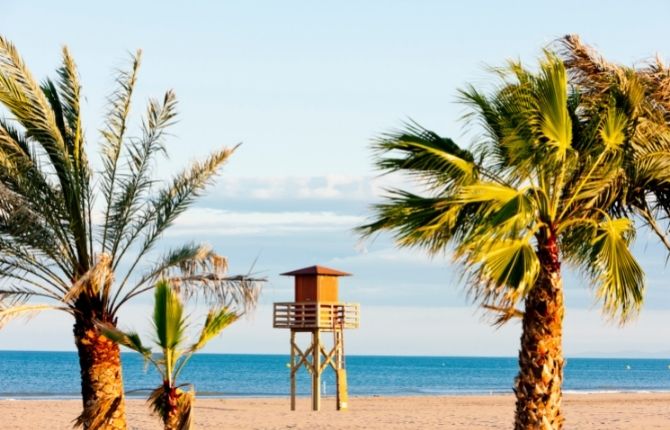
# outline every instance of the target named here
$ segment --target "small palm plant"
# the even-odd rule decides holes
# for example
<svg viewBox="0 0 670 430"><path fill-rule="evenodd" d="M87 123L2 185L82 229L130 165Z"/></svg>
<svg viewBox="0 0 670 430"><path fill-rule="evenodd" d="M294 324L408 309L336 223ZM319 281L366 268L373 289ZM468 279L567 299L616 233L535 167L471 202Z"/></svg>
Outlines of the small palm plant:
<svg viewBox="0 0 670 430"><path fill-rule="evenodd" d="M161 419L166 430L185 430L191 428L192 420L192 411L195 395L194 387L189 384L177 384L177 378L194 353L202 348L223 330L239 318L240 314L225 307L211 309L208 313L197 341L187 346L186 330L188 325L187 317L184 313L184 305L178 293L168 280L163 279L156 284L153 317L155 341L160 350L160 355L155 356L150 348L144 346L138 334L133 332L124 332L109 324L100 326L104 335L115 342L139 353L156 368L162 378L162 384L151 391L148 401L152 409ZM189 391L183 389L190 385Z"/></svg>

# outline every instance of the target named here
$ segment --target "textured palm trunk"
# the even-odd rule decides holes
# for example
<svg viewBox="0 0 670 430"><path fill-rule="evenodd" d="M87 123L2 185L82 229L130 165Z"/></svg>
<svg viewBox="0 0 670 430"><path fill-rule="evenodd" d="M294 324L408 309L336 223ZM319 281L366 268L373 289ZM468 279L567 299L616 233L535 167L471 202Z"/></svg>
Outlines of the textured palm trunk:
<svg viewBox="0 0 670 430"><path fill-rule="evenodd" d="M175 387L170 387L166 382L165 387L165 392L167 393L165 409L166 413L164 421L164 430L190 430L192 427L192 414L193 398L191 394Z"/></svg>
<svg viewBox="0 0 670 430"><path fill-rule="evenodd" d="M180 423L181 419L178 406L180 394L178 393L176 388L172 387L168 389L167 404L167 413L164 425L164 430L180 430Z"/></svg>
<svg viewBox="0 0 670 430"><path fill-rule="evenodd" d="M562 326L564 311L563 295L558 247L555 236L551 235L548 239L541 241L537 250L542 268L537 283L525 300L525 310L522 325L521 349L519 355L519 373L515 382L516 405L515 430L556 430L562 428L564 419L561 412L563 369L564 362L562 348Z"/></svg>
<svg viewBox="0 0 670 430"><path fill-rule="evenodd" d="M80 317L75 320L74 330L75 340L78 351L80 365L83 405L84 409L81 416L77 419L76 424L81 425L87 430L126 430L125 404L119 346L101 334L99 330L93 323L93 318Z"/></svg>

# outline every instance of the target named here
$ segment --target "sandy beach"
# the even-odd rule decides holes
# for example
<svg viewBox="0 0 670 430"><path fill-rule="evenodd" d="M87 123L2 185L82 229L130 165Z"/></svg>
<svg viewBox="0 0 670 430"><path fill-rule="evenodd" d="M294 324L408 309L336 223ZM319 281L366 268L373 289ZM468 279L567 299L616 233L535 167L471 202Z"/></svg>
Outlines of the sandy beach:
<svg viewBox="0 0 670 430"><path fill-rule="evenodd" d="M351 410L339 413L334 410L334 400L325 399L323 410L318 413L310 412L308 399L300 399L297 412L289 411L288 399L199 399L196 408L196 428L205 429L351 429L460 429L474 430L511 428L514 398L510 396L489 396L385 398L362 397L350 399ZM670 429L670 394L569 394L564 397L564 409L566 417L566 429ZM0 414L4 429L69 429L71 421L78 412L81 402L74 400L2 400L0 404ZM161 428L157 419L150 415L142 400L129 400L128 405L128 421L131 429L153 430Z"/></svg>

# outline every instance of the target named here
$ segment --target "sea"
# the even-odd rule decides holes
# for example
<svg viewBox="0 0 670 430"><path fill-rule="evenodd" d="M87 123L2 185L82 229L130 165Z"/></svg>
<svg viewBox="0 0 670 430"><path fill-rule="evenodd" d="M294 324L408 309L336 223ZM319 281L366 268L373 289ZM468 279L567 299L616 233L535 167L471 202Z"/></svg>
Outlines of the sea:
<svg viewBox="0 0 670 430"><path fill-rule="evenodd" d="M517 359L510 357L421 357L399 356L346 356L349 395L376 396L479 395L484 394L510 393L517 370ZM181 375L181 382L193 384L199 397L267 397L286 396L289 392L288 355L206 354L202 353L194 356ZM80 392L78 360L75 352L50 352L0 351L0 399L78 398ZM670 359L631 359L567 358L564 374L564 391L578 393L641 392L670 392ZM148 390L160 384L159 376L153 368L147 366L139 355L134 353L122 353L124 383L129 397L145 397ZM309 374L302 368L298 376L298 395L308 395L310 391ZM332 371L326 371L323 378L322 393L327 396L335 393L335 379Z"/></svg>

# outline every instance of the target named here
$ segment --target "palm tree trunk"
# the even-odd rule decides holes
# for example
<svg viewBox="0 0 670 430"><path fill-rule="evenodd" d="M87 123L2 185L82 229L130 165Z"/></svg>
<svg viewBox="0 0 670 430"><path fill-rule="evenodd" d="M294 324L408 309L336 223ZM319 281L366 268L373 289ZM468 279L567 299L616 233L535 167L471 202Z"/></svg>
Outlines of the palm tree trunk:
<svg viewBox="0 0 670 430"><path fill-rule="evenodd" d="M167 386L165 390L166 396L166 403L165 408L167 412L164 419L164 430L190 430L192 427L192 409L194 401L194 397L191 392L187 392L175 387L171 387Z"/></svg>
<svg viewBox="0 0 670 430"><path fill-rule="evenodd" d="M528 295L525 301L525 311L522 323L521 349L519 355L519 373L515 381L516 407L515 430L557 430L562 428L564 419L561 413L563 366L564 362L562 348L562 325L564 309L562 285L558 247L554 234L547 239L542 240L538 246L538 254L541 265L541 272L535 286Z"/></svg>
<svg viewBox="0 0 670 430"><path fill-rule="evenodd" d="M81 425L86 430L126 430L125 405L119 345L104 337L93 323L94 319L83 316L78 316L75 321L74 329L75 341L78 351L80 366L82 394L84 408L82 413L77 419L75 425ZM90 309L86 314L90 315Z"/></svg>

